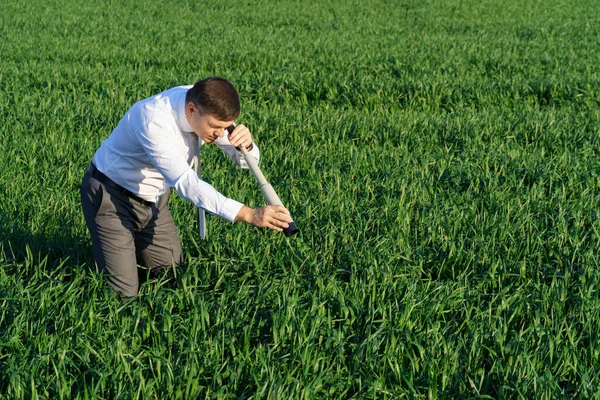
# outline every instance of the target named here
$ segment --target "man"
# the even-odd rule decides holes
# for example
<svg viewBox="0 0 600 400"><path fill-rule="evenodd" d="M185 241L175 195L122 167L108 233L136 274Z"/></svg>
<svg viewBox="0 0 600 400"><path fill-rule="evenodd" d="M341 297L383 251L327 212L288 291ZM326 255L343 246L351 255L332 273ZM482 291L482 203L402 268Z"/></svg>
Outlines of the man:
<svg viewBox="0 0 600 400"><path fill-rule="evenodd" d="M182 252L176 228L167 206L170 188L174 188L182 197L208 212L231 222L240 221L259 227L282 231L292 220L286 207L269 205L258 209L253 209L223 195L198 177L191 164L203 144L214 143L224 151L235 164L247 169L243 155L234 148L244 145L255 158L259 159L259 151L248 128L240 124L230 132L226 129L234 123L240 112L240 98L233 85L224 78L212 77L199 81L195 85L176 87L134 104L96 152L81 184L81 199L85 220L91 235L95 260L101 270L105 271L108 285L125 296L135 296L139 289L138 264L152 271L182 264Z"/></svg>

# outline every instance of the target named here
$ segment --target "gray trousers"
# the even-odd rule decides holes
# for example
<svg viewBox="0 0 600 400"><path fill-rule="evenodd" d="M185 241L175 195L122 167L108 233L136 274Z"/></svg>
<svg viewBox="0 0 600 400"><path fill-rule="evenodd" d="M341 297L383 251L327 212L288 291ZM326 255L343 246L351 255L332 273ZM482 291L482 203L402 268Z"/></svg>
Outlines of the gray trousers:
<svg viewBox="0 0 600 400"><path fill-rule="evenodd" d="M167 206L169 192L165 193L156 204L136 198L105 177L100 178L93 164L85 174L80 189L81 199L84 217L92 239L94 257L98 266L105 274L105 278L108 285L125 296L137 296L141 280L160 271L183 263L182 251L176 227Z"/></svg>

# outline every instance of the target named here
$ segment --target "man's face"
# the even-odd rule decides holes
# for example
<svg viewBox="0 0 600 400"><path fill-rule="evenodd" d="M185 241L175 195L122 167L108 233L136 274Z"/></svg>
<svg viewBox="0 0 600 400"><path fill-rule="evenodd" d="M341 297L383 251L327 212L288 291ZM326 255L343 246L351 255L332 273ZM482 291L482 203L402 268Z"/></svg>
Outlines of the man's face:
<svg viewBox="0 0 600 400"><path fill-rule="evenodd" d="M192 103L186 103L186 117L195 134L199 136L205 143L211 143L218 138L223 137L225 128L229 127L234 121L220 121L211 115L205 114L201 114L199 109Z"/></svg>

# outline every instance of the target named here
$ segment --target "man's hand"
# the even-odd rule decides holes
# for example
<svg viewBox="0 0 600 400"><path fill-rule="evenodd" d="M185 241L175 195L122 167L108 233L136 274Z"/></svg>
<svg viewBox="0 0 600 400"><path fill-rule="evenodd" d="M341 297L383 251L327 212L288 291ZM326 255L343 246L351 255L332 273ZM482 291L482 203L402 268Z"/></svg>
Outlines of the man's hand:
<svg viewBox="0 0 600 400"><path fill-rule="evenodd" d="M251 150L252 142L253 141L252 136L248 128L241 124L240 125L236 125L235 129L229 134L228 138L231 144L236 147L242 147Z"/></svg>
<svg viewBox="0 0 600 400"><path fill-rule="evenodd" d="M289 215L289 211L284 206L278 205L268 205L261 208L255 209L245 206L242 207L235 219L235 221L242 221L260 228L268 228L279 232L288 227L293 220Z"/></svg>

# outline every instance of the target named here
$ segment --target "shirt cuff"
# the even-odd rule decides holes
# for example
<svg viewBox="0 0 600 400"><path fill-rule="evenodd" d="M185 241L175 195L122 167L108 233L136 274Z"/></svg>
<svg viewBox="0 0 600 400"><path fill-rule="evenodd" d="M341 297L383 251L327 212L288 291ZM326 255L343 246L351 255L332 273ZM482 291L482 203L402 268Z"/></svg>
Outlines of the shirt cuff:
<svg viewBox="0 0 600 400"><path fill-rule="evenodd" d="M219 216L224 219L230 222L235 222L235 218L243 206L243 204L235 200L228 198L222 205Z"/></svg>
<svg viewBox="0 0 600 400"><path fill-rule="evenodd" d="M249 154L253 156L257 161L260 159L260 152L258 147L253 141L252 143L252 150L249 151Z"/></svg>

